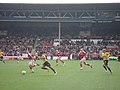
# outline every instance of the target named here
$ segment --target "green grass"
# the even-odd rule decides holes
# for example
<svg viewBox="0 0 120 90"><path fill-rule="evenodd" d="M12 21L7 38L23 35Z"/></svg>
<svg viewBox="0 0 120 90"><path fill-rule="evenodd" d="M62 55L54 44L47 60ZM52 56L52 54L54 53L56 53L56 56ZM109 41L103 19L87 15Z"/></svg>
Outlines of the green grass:
<svg viewBox="0 0 120 90"><path fill-rule="evenodd" d="M6 65L1 62L0 63L0 90L120 90L120 63L116 61L110 61L109 64L112 70L113 70L113 74L112 75L108 72L106 73L102 66L102 61L86 61L94 66L93 67L92 69L84 65L83 66L83 70L80 70L79 67L79 61L77 60L70 61L66 61L66 66L62 66L62 64L63 63L59 62L59 66L56 66L55 61L52 61L51 59L50 63L51 63L53 68L56 70L58 74L56 75L54 75L52 71L48 72L40 69L40 66L36 66L35 69L34 67L35 73L31 73L28 67L28 61L20 61L19 65L18 63L17 65L17 61L6 61ZM26 75L22 75L21 72L22 70L26 70L27 71ZM41 64L41 60L36 62L40 62Z"/></svg>

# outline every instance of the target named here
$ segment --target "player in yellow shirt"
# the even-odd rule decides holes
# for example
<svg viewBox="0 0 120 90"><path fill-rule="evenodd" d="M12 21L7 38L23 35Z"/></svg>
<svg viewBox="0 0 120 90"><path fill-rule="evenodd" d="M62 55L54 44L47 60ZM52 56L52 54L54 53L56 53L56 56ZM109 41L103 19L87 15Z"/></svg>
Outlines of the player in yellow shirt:
<svg viewBox="0 0 120 90"><path fill-rule="evenodd" d="M5 62L3 59L3 54L4 54L0 49L0 59L4 64Z"/></svg>
<svg viewBox="0 0 120 90"><path fill-rule="evenodd" d="M103 66L107 73L107 70L109 70L112 75L112 72L109 66L108 67L109 56L110 58L110 53L106 51L108 50L104 49L103 50L102 56L103 60Z"/></svg>
<svg viewBox="0 0 120 90"><path fill-rule="evenodd" d="M36 60L40 59L39 58L39 56L37 52L34 53Z"/></svg>
<svg viewBox="0 0 120 90"><path fill-rule="evenodd" d="M54 72L55 76L58 73L52 68L50 63L47 61L46 57L43 52L40 52L40 58L43 61L43 66L41 67L41 69L48 70L49 71L49 68ZM47 67L49 67L48 69ZM46 66L48 66L46 67Z"/></svg>

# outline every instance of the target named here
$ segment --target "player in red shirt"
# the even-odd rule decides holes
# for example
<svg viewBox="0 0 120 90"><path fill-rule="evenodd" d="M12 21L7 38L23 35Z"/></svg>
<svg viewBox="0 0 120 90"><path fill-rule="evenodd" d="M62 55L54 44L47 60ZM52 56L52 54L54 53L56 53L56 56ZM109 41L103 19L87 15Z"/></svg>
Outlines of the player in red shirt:
<svg viewBox="0 0 120 90"><path fill-rule="evenodd" d="M38 66L40 65L35 63L35 56L30 53L28 53L28 57L30 61L29 60L29 64L28 64L30 69L32 72L33 74L34 72L33 67L35 67L37 64Z"/></svg>
<svg viewBox="0 0 120 90"><path fill-rule="evenodd" d="M61 52L57 50L56 49L56 53L58 57L56 60L56 64L58 67L58 60L60 60L63 64L64 67L65 63L62 59L61 61L62 53L63 52Z"/></svg>
<svg viewBox="0 0 120 90"><path fill-rule="evenodd" d="M82 64L83 63L88 66L92 68L92 65L85 62L85 61L87 57L87 53L83 50L85 49L80 49L80 52L78 54L80 58L80 69L82 70L83 69Z"/></svg>

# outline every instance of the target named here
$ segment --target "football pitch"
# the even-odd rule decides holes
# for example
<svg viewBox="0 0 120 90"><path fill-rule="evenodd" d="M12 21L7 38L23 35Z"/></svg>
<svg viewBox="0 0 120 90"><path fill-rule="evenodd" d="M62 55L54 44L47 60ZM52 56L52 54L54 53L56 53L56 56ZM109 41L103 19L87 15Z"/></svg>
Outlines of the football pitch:
<svg viewBox="0 0 120 90"><path fill-rule="evenodd" d="M53 68L57 71L57 75L54 75L52 71L45 71L39 68L41 67L39 66L34 67L35 73L31 73L31 72L28 67L28 62L27 60L23 61L20 61L19 64L14 60L10 61L6 61L6 64L5 64L0 61L0 90L120 90L120 62L116 61L109 61L109 65L112 70L113 70L113 74L112 75L108 72L105 72L105 71L102 66L102 61L92 60L86 62L93 64L93 68L90 68L84 65L83 66L83 70L80 70L79 65L79 60L71 60L65 61L66 65L64 67L60 61L58 66L56 66L55 61L50 60L49 62L50 62ZM24 69L27 73L24 75L21 74L22 69L23 71ZM38 60L37 62L41 64L42 64L42 62Z"/></svg>

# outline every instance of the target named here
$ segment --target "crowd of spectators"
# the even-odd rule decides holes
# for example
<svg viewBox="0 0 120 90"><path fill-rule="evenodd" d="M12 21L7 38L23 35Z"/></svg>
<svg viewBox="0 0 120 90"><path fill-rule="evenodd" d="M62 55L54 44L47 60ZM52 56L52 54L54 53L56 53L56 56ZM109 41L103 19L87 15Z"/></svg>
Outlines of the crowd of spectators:
<svg viewBox="0 0 120 90"><path fill-rule="evenodd" d="M22 33L13 32L15 33L10 33L6 36L1 36L0 39L0 49L5 52L3 53L7 56L12 56L16 55L16 51L19 51L21 53L25 52L27 49L30 51L33 49L36 37L36 36L29 33L25 33L21 32Z"/></svg>
<svg viewBox="0 0 120 90"><path fill-rule="evenodd" d="M78 37L75 42L71 40L74 38L74 41L76 36L69 34L62 35L61 38L60 45L54 46L53 44L55 39L58 39L58 34L55 32L54 32L50 34L43 34L39 35L34 33L26 33L22 32L18 33L16 32L12 32L5 36L1 36L0 39L0 49L3 51L6 56L12 56L16 55L16 51L18 51L22 54L23 53L27 51L25 50L29 50L29 52L32 52L32 49L36 49L34 50L39 53L40 51L44 51L49 56L55 56L56 54L56 50L57 50L61 51L63 56L68 56L68 57L72 54L74 59L78 59L77 56L78 51L79 53L80 48L84 48L85 50L88 54L88 59L101 59L100 55L101 55L103 47L105 47L106 46L111 54L112 55L116 55L120 53L120 37L118 36L111 36L113 37L105 36L99 36L99 39L97 35L95 39L98 40L97 43L89 39L93 39L93 37L92 36L88 38L84 37L80 38L80 41ZM100 42L99 40L100 38Z"/></svg>

